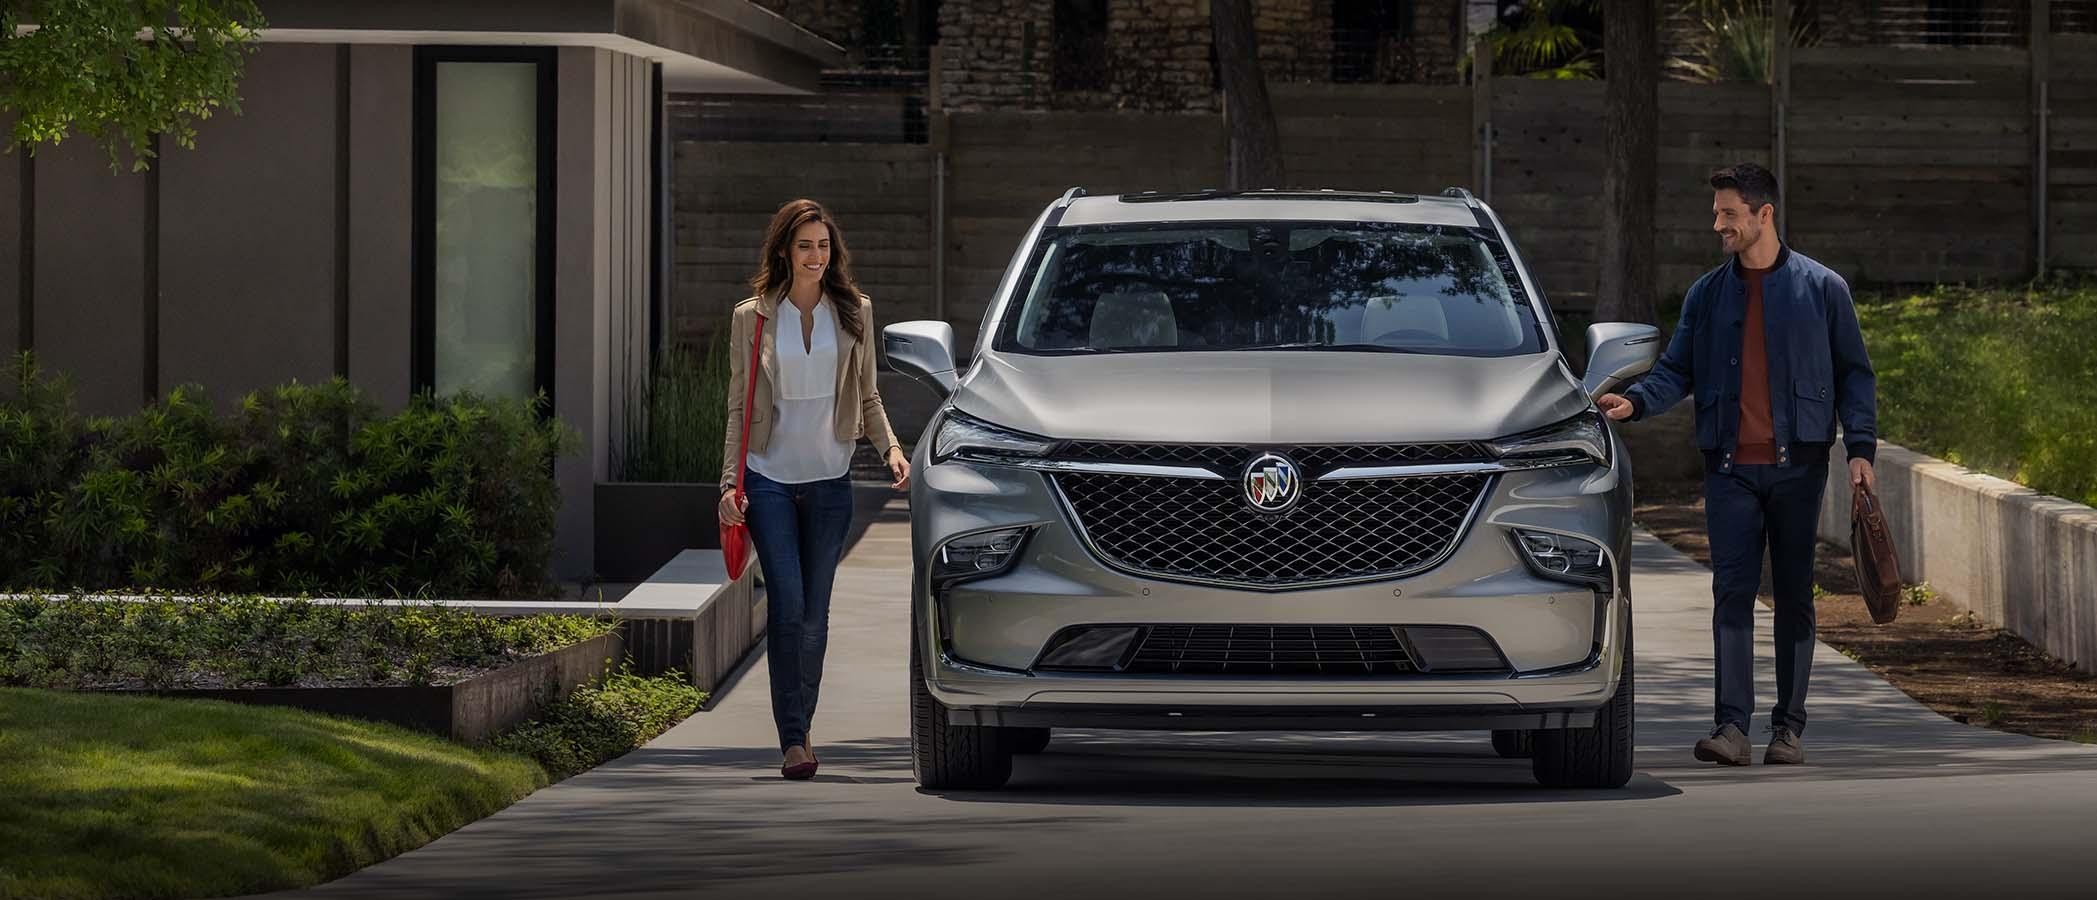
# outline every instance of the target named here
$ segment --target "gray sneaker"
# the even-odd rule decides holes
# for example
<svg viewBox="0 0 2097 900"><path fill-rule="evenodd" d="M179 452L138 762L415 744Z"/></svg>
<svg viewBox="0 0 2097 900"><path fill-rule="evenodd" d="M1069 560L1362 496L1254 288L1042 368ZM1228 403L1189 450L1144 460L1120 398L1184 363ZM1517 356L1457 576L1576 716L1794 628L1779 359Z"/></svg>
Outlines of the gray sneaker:
<svg viewBox="0 0 2097 900"><path fill-rule="evenodd" d="M1788 727L1780 725L1772 728L1772 736L1765 752L1764 763L1774 765L1778 764L1795 765L1804 763L1805 759L1801 738Z"/></svg>
<svg viewBox="0 0 2097 900"><path fill-rule="evenodd" d="M1736 766L1752 765L1752 748L1742 729L1731 723L1727 723L1695 744L1694 755L1698 760Z"/></svg>

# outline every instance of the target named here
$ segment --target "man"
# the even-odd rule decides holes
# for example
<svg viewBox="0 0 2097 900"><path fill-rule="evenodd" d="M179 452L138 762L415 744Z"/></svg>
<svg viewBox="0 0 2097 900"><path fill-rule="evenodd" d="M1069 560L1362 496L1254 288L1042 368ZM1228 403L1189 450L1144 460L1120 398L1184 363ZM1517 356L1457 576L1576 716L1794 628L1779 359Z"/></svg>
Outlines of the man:
<svg viewBox="0 0 2097 900"><path fill-rule="evenodd" d="M1663 356L1644 379L1621 394L1604 394L1597 406L1614 421L1641 420L1694 396L1696 441L1706 458L1705 503L1713 567L1716 728L1693 748L1697 760L1746 766L1753 756L1747 735L1753 701L1754 613L1765 543L1770 553L1776 613L1777 692L1764 764L1802 764L1807 686L1816 639L1813 582L1817 524L1837 422L1842 427L1851 484L1875 490L1876 405L1875 380L1846 281L1833 271L1782 244L1774 227L1779 199L1775 177L1760 165L1740 164L1712 174L1714 229L1732 260L1701 277L1686 294L1680 321Z"/></svg>

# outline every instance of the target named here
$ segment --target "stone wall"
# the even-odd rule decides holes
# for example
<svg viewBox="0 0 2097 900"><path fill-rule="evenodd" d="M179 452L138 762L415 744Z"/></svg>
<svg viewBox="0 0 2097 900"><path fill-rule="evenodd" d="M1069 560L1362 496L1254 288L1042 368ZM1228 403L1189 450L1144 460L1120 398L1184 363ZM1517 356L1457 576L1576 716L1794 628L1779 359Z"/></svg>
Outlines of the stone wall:
<svg viewBox="0 0 2097 900"><path fill-rule="evenodd" d="M939 49L941 104L950 109L1040 108L1046 102L1051 73L1053 0L949 0L941 5Z"/></svg>
<svg viewBox="0 0 2097 900"><path fill-rule="evenodd" d="M947 108L960 111L1015 109L1113 109L1154 112L1209 112L1219 110L1212 59L1209 0L1108 0L1104 88L1055 90L1055 0L946 0L941 7L941 101ZM1335 4L1360 0L1255 0L1262 66L1272 82L1330 82L1333 76L1333 12ZM1464 0L1415 0L1412 36L1384 46L1383 82L1454 84L1462 78Z"/></svg>

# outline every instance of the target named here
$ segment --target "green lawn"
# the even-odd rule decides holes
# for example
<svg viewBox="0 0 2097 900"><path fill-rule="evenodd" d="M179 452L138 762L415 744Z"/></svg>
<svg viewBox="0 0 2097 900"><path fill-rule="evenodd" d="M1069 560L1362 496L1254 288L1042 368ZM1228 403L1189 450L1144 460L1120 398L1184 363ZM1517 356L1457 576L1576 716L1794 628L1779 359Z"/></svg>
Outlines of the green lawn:
<svg viewBox="0 0 2097 900"><path fill-rule="evenodd" d="M525 757L470 748L404 729L295 711L206 701L137 698L0 687L0 898L175 897L238 894L316 884L416 847L519 800L546 782L544 770Z"/></svg>
<svg viewBox="0 0 2097 900"><path fill-rule="evenodd" d="M1860 320L1879 380L1881 436L1902 446L2081 503L2097 505L2097 281L2087 280L2031 290L1939 288L1926 293L1863 294L1858 297Z"/></svg>

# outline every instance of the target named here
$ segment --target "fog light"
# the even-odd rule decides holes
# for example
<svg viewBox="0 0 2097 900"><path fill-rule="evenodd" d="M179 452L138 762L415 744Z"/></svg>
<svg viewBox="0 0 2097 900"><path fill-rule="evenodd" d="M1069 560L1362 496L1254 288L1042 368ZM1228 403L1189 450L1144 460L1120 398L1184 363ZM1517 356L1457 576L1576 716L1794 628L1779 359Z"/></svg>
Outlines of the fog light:
<svg viewBox="0 0 2097 900"><path fill-rule="evenodd" d="M1120 667L1125 656L1143 630L1137 626L1093 626L1066 630L1052 641L1050 648L1041 658L1037 668L1092 670L1114 670Z"/></svg>
<svg viewBox="0 0 2097 900"><path fill-rule="evenodd" d="M1513 531L1516 543L1524 559L1538 574L1554 579L1590 585L1605 590L1609 589L1613 580L1612 568L1601 546L1595 542L1560 534L1517 529Z"/></svg>
<svg viewBox="0 0 2097 900"><path fill-rule="evenodd" d="M1492 641L1481 632L1471 628L1448 626L1410 626L1403 629L1418 666L1424 671L1436 673L1503 671L1509 666Z"/></svg>
<svg viewBox="0 0 2097 900"><path fill-rule="evenodd" d="M935 581L946 582L991 576L1008 570L1016 560L1030 527L1020 527L964 535L951 540L941 547L935 556L933 576Z"/></svg>

